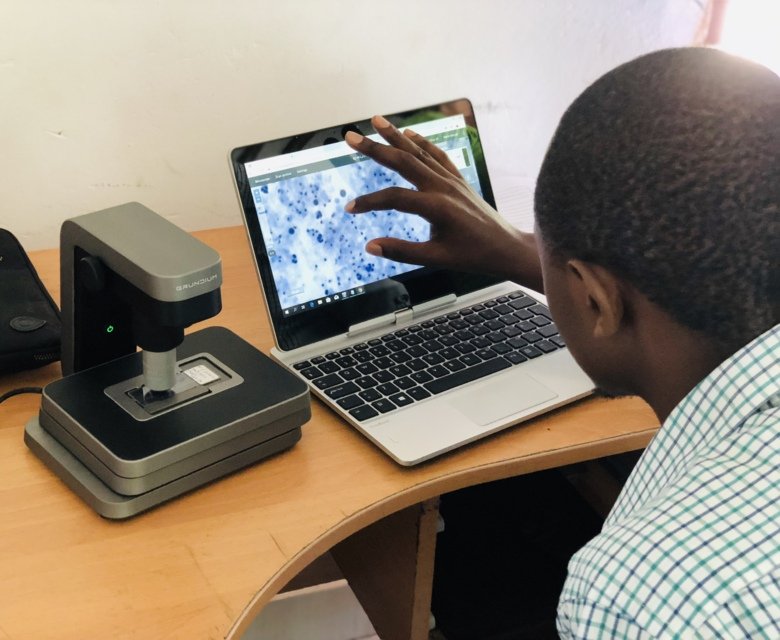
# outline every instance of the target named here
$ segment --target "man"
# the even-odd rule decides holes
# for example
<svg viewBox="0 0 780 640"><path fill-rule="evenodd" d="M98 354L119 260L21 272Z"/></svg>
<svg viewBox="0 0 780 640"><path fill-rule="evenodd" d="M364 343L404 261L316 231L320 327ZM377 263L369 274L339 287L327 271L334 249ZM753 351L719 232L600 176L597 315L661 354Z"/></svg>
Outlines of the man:
<svg viewBox="0 0 780 640"><path fill-rule="evenodd" d="M589 87L564 114L545 157L535 190L536 235L524 234L508 226L470 190L443 152L412 132L401 133L379 116L373 125L389 145L381 145L353 133L346 138L352 147L404 175L418 190L388 189L359 197L346 206L350 213L392 208L421 215L431 222L431 240L417 244L386 237L369 241L367 252L406 262L489 272L544 291L561 333L575 358L601 389L614 394L637 394L647 401L663 424L625 485L600 534L573 557L558 608L558 631L563 638L780 638L780 280L778 273L780 210L780 79L767 69L713 50L692 48L658 51L616 68Z"/></svg>

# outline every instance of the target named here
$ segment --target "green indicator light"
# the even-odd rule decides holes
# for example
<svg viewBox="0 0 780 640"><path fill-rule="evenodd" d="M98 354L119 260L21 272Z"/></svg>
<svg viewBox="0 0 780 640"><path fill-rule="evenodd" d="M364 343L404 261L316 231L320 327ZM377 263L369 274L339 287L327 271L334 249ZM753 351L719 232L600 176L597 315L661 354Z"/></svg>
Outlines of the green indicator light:
<svg viewBox="0 0 780 640"><path fill-rule="evenodd" d="M114 329L114 325L110 324L106 326L106 333L113 333Z"/></svg>

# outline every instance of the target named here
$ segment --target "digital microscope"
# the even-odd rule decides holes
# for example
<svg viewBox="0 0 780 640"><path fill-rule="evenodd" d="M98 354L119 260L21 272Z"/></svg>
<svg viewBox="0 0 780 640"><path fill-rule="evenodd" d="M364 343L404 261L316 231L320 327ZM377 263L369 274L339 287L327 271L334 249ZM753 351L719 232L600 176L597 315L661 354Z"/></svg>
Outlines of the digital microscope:
<svg viewBox="0 0 780 640"><path fill-rule="evenodd" d="M99 513L108 518L126 518L291 446L301 437L301 425L310 418L310 399L305 383L226 328L210 327L185 335L185 328L215 315L221 310L221 259L214 250L139 203L130 203L66 220L61 229L62 378L44 387L39 415L26 425L25 442L66 484Z"/></svg>

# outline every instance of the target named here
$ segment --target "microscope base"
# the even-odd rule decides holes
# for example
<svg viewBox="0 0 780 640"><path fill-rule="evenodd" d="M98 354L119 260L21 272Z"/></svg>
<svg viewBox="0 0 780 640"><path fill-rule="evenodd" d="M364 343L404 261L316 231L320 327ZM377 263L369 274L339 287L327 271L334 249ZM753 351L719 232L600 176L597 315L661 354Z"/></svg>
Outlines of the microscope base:
<svg viewBox="0 0 780 640"><path fill-rule="evenodd" d="M233 455L140 495L128 496L114 492L54 438L41 427L37 418L32 418L26 426L24 437L26 444L42 461L52 471L79 497L100 515L108 519L125 519L131 517L275 454L292 447L301 437L301 428L281 434L270 440Z"/></svg>
<svg viewBox="0 0 780 640"><path fill-rule="evenodd" d="M140 380L142 353L135 353L62 378L45 386L39 415L25 426L25 442L62 480L100 514L108 518L126 518L292 446L301 436L301 425L311 417L309 394L304 382L225 328L213 327L189 334L179 348L181 376L191 378L185 393L173 395L173 403L139 403L132 395Z"/></svg>

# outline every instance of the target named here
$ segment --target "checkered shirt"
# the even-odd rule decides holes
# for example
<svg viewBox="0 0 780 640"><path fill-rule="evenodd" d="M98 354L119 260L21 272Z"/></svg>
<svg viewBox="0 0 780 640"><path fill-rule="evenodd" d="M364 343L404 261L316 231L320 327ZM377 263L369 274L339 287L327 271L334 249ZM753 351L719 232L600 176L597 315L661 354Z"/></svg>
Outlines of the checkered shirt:
<svg viewBox="0 0 780 640"><path fill-rule="evenodd" d="M780 640L780 325L775 326L725 361L693 389L673 411L641 457L602 528L602 532L572 557L558 609L558 631L562 638L590 639L603 638L638 639L661 638L753 639Z"/></svg>

